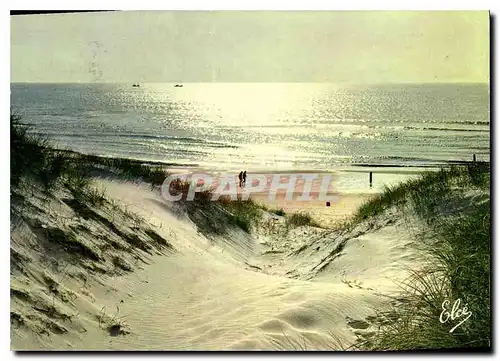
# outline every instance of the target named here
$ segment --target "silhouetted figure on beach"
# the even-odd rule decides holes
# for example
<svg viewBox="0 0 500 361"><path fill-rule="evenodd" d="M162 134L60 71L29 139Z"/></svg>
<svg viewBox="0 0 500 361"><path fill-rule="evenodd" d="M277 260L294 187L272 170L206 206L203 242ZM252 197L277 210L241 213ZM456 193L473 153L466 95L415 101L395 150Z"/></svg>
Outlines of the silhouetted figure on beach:
<svg viewBox="0 0 500 361"><path fill-rule="evenodd" d="M243 177L243 171L240 171L239 176L238 174L239 182L239 187L242 187Z"/></svg>
<svg viewBox="0 0 500 361"><path fill-rule="evenodd" d="M245 174L248 172L244 171L242 176L243 182L243 187L246 183L246 179L247 175Z"/></svg>

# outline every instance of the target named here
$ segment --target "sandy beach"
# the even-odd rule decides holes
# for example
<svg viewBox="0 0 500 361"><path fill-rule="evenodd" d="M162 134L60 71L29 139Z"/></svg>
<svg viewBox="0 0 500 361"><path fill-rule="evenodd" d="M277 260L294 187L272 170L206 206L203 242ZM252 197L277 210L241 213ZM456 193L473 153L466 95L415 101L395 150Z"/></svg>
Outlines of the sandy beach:
<svg viewBox="0 0 500 361"><path fill-rule="evenodd" d="M261 191L255 191L247 189L253 185L246 183L244 187L238 186L237 176L238 172L234 170L225 172L213 173L209 169L197 167L185 168L169 168L169 174L174 177L189 174L209 175L217 186L218 177L234 177L237 198L250 198L260 204L272 210L282 210L286 213L307 213L322 226L331 227L349 218L365 202L380 194L380 190L370 188L368 181L364 185L364 189L354 182L353 188L342 187L347 191L338 191L340 180L344 180L346 173L332 172L321 172L317 170L291 170L270 172L260 169L250 173L249 177L257 175L266 177L267 186ZM286 184L292 176L296 176L297 180L292 190L278 189L274 195L269 191L273 177L279 177L282 184ZM304 195L304 175L318 177L311 185L307 195L308 200L301 200ZM322 177L330 177L327 190L323 196L325 200L321 200L320 191ZM408 175L396 173L401 180L414 178L417 174L413 172ZM363 175L367 180L369 172L364 171ZM210 189L216 188L213 184ZM224 189L227 193L229 187Z"/></svg>
<svg viewBox="0 0 500 361"><path fill-rule="evenodd" d="M332 227L347 219L356 212L359 206L377 194L338 194L338 198L331 202L328 206L326 201L319 200L303 201L295 200L285 200L285 194L280 193L273 199L269 199L268 193L257 193L252 195L252 199L259 203L264 205L269 208L275 210L282 209L286 213L299 213L304 212L309 214L316 221L321 225L327 227Z"/></svg>

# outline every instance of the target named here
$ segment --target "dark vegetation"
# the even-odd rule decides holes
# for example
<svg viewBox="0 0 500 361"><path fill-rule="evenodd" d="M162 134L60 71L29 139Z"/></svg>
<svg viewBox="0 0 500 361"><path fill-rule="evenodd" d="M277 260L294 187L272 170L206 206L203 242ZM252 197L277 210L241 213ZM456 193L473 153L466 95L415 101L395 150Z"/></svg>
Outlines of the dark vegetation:
<svg viewBox="0 0 500 361"><path fill-rule="evenodd" d="M293 214L286 217L286 224L287 228L293 227L306 226L310 226L319 227L319 226L312 218L308 213L302 212L298 212L300 213L293 213Z"/></svg>
<svg viewBox="0 0 500 361"><path fill-rule="evenodd" d="M279 216L285 216L286 214L284 210L282 209L284 208L278 208L280 209L270 210L270 212L275 214Z"/></svg>
<svg viewBox="0 0 500 361"><path fill-rule="evenodd" d="M187 210L193 221L198 224L203 223L205 229L218 233L223 233L228 225L236 226L248 233L259 223L262 218L264 211L285 217L285 226L287 229L301 226L309 226L320 227L309 214L303 212L286 215L283 209L270 209L264 205L255 202L252 198L244 199L239 198L233 199L226 194L215 199L214 189L210 187L200 192L194 194L192 203L187 201L190 182L183 180L174 180L170 185L170 194L174 196L181 196L180 201L185 202ZM210 217L205 215L210 213ZM212 221L206 218L212 218Z"/></svg>
<svg viewBox="0 0 500 361"><path fill-rule="evenodd" d="M270 213L280 216L285 216L286 214L286 213L283 208L275 208L277 209L271 208L263 204L261 204L260 207L264 210Z"/></svg>
<svg viewBox="0 0 500 361"><path fill-rule="evenodd" d="M119 176L131 179L141 179L145 182L151 183L154 186L160 186L168 175L162 166L146 164L144 162L137 160L125 158L117 158L105 157L94 155L89 155L77 153L72 153L68 152L67 154L72 156L79 163L90 169L93 167L107 169L116 172Z"/></svg>
<svg viewBox="0 0 500 361"><path fill-rule="evenodd" d="M69 151L54 149L45 137L30 133L30 127L22 123L19 116L12 114L10 118L11 146L10 160L11 164L11 188L16 188L22 185L23 179L28 184L36 183L41 185L47 191L62 183L76 193L81 192L88 188L90 171L97 168L111 171L125 177L136 179L141 179L154 185L161 185L168 174L159 166L152 166L136 160L120 158L111 158L77 153ZM100 195L89 195L91 201L98 200Z"/></svg>
<svg viewBox="0 0 500 361"><path fill-rule="evenodd" d="M360 221L380 214L390 207L403 205L413 200L416 209L422 217L427 218L432 217L435 206L440 204L444 197L450 197L453 193L456 197L462 190L472 188L489 189L490 181L490 167L489 163L481 162L476 162L461 166L452 166L448 169L442 169L437 172L427 172L422 174L419 178L402 183L392 187L386 187L380 196L373 199L361 206L354 217L354 221Z"/></svg>
<svg viewBox="0 0 500 361"><path fill-rule="evenodd" d="M357 345L363 349L384 350L398 350L466 347L491 347L491 270L490 266L491 240L490 196L490 163L475 162L435 172L424 173L420 178L386 189L380 196L363 205L348 226L354 225L365 219L378 216L391 207L414 214L426 226L419 239L429 255L430 264L421 271L414 272L408 281L402 285L406 305L398 310L398 322L392 322L381 328L381 332ZM446 299L450 302L448 309L451 313L452 304L459 299L472 313L471 317L450 334L449 330L463 318L441 323L439 317L443 310L442 305Z"/></svg>
<svg viewBox="0 0 500 361"><path fill-rule="evenodd" d="M195 192L191 201L187 201L190 182L183 180L173 180L170 185L170 194L173 196L180 196L180 202L184 203L189 215L196 224L203 223L205 229L217 233L223 233L227 228L227 226L236 226L242 229L246 232L250 233L253 226L257 224L262 216L262 207L256 203L250 198L245 200L238 198L233 200L229 195L223 195L215 199L214 190L211 186L200 192ZM210 217L205 216L210 213Z"/></svg>
<svg viewBox="0 0 500 361"><path fill-rule="evenodd" d="M90 171L98 167L107 169L124 176L139 177L146 181L162 183L167 174L162 170L145 166L126 159L111 159L53 149L47 139L30 133L30 128L22 123L17 115L10 115L11 147L10 155L11 163L11 220L14 227L23 222L41 240L41 244L51 249L55 246L76 261L90 260L99 263L104 263L113 256L107 250L134 252L140 250L151 254L153 249L173 251L171 244L146 225L146 221L109 201L104 192L93 186ZM60 222L58 215L40 205L40 202L61 201L69 207L80 221L75 224L71 221ZM118 262L116 257L110 263L124 270L129 270L125 262ZM101 233L96 237L88 226L94 229L100 229ZM13 266L22 269L20 261ZM121 219L123 224L115 222L117 217Z"/></svg>

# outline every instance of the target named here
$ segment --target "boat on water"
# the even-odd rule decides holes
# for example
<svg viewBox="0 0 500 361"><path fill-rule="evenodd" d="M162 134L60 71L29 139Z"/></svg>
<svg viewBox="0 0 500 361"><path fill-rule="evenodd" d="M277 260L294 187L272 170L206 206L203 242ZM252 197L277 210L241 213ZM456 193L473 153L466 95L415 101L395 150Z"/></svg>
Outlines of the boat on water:
<svg viewBox="0 0 500 361"><path fill-rule="evenodd" d="M183 87L183 85L181 84L177 84L173 87Z"/></svg>

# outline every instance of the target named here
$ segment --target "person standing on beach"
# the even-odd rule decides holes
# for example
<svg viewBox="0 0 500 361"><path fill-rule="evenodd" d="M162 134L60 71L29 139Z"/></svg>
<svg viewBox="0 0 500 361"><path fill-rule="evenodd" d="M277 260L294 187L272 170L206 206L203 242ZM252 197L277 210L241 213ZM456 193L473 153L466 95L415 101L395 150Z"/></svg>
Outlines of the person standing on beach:
<svg viewBox="0 0 500 361"><path fill-rule="evenodd" d="M243 171L240 171L239 176L238 174L239 182L239 187L242 187L243 177Z"/></svg>

